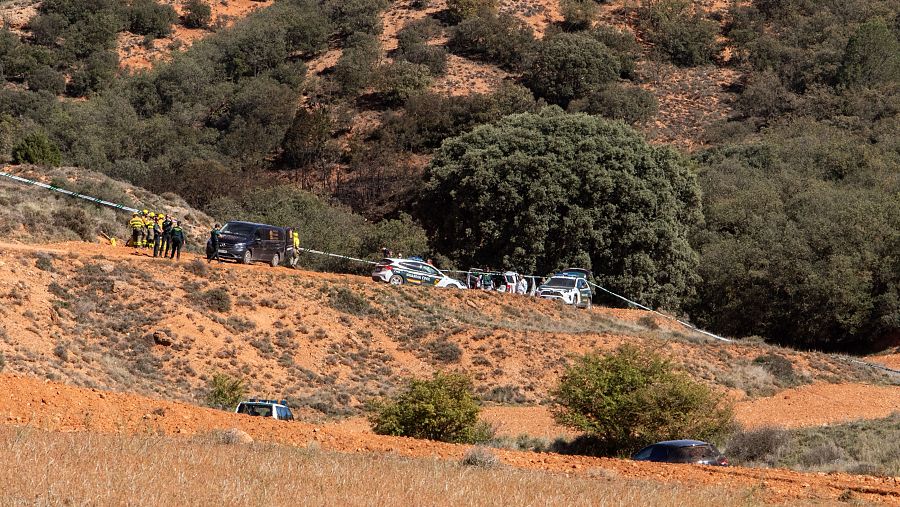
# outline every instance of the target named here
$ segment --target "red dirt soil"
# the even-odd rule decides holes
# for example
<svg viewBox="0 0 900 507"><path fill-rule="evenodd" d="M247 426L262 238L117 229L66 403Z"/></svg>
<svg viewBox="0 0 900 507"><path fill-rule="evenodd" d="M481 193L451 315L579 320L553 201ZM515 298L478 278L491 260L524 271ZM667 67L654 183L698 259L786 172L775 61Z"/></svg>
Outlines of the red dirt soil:
<svg viewBox="0 0 900 507"><path fill-rule="evenodd" d="M326 449L344 452L390 452L406 456L430 456L446 459L460 459L469 446L401 438L361 434L327 426L319 426L298 422L278 422L138 396L71 387L61 384L16 376L0 375L0 391L6 393L0 401L0 423L18 426L28 425L50 430L132 434L151 433L184 436L200 434L218 429L239 428L258 441L304 446L314 442ZM505 464L523 468L533 468L569 474L586 475L601 468L618 475L662 482L747 488L758 488L764 500L775 503L810 499L834 501L851 491L854 498L864 501L900 504L900 478L857 476L845 474L804 473L774 469L723 468L642 463L623 460L497 450L495 452Z"/></svg>

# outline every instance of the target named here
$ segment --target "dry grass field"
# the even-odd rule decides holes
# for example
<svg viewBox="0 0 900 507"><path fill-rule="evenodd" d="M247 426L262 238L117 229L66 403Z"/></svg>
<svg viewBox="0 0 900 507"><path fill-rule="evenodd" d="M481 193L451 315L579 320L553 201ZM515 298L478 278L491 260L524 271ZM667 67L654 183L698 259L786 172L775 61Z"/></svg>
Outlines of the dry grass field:
<svg viewBox="0 0 900 507"><path fill-rule="evenodd" d="M230 444L208 435L185 441L155 436L111 436L92 433L57 433L27 428L0 427L0 505L241 505L531 505L680 506L701 503L720 505L759 505L750 491L703 488L618 478L615 473L597 468L592 477L569 477L565 474L500 467L485 468L438 460L387 455L350 455L321 450L266 444Z"/></svg>

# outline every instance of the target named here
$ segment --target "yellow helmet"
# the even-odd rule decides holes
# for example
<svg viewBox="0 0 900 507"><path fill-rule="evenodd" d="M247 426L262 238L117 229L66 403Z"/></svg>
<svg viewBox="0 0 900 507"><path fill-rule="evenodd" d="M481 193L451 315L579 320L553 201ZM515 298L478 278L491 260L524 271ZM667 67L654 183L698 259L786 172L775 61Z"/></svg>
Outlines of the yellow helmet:
<svg viewBox="0 0 900 507"><path fill-rule="evenodd" d="M148 217L155 218L156 214L157 213L151 212L148 215L150 216Z"/></svg>
<svg viewBox="0 0 900 507"><path fill-rule="evenodd" d="M149 214L148 213L148 211L149 210L146 209L142 210L142 214L145 215Z"/></svg>

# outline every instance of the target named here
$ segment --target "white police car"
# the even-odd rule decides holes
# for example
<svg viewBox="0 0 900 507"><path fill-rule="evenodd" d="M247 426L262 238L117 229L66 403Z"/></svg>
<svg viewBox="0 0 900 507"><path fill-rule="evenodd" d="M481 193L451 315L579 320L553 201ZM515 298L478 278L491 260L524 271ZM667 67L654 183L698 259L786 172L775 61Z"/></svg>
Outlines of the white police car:
<svg viewBox="0 0 900 507"><path fill-rule="evenodd" d="M590 272L583 269L571 268L554 275L537 288L536 296L542 298L559 300L567 304L582 308L591 308L593 294L587 279Z"/></svg>
<svg viewBox="0 0 900 507"><path fill-rule="evenodd" d="M294 418L285 400L272 400L251 398L246 401L240 402L234 411L237 413L259 417L272 418L278 420L293 420Z"/></svg>
<svg viewBox="0 0 900 507"><path fill-rule="evenodd" d="M376 264L372 274L373 280L398 285L408 284L456 288L462 289L466 287L464 283L446 275L432 265L418 260L399 258L386 258Z"/></svg>

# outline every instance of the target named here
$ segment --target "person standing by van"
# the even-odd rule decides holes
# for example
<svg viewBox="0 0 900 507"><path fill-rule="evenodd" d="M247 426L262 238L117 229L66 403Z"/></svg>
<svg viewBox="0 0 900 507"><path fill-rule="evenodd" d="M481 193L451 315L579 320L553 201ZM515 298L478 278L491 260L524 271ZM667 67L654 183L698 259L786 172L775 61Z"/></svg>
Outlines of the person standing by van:
<svg viewBox="0 0 900 507"><path fill-rule="evenodd" d="M299 261L300 253L300 239L298 230L296 228L291 231L292 250L292 254L290 262L291 266L296 268Z"/></svg>
<svg viewBox="0 0 900 507"><path fill-rule="evenodd" d="M210 233L210 248L207 254L207 259L209 264L213 260L220 260L218 255L219 245L219 237L221 233L220 227L222 227L217 223L216 223Z"/></svg>

